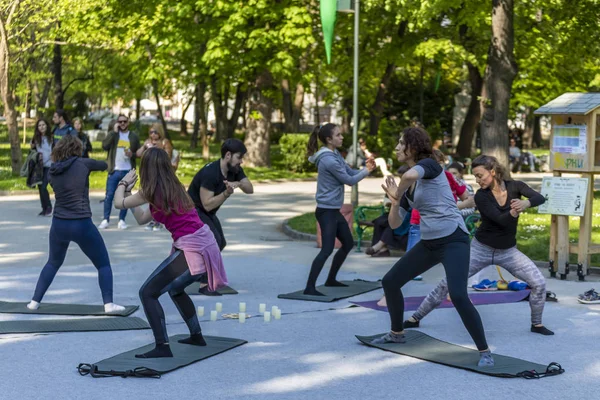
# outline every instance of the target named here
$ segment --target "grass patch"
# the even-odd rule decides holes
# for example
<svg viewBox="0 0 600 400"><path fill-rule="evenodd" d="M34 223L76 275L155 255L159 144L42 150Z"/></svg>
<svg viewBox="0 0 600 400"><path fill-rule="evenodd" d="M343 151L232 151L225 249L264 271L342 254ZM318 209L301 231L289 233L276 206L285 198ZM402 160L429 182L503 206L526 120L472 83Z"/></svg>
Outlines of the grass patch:
<svg viewBox="0 0 600 400"><path fill-rule="evenodd" d="M549 254L551 215L545 214L539 214L536 209L529 209L520 216L517 234L517 248L533 260L542 261L547 261ZM304 233L316 234L316 220L313 211L290 219L288 223L291 228ZM592 243L600 243L600 191L594 191L594 199L592 221ZM578 241L579 235L579 217L569 217L569 237L570 243L574 243ZM600 266L600 255L592 255L591 260L591 264L595 266ZM372 236L372 229L367 229L362 237L366 241L371 240ZM575 263L577 260L577 254L570 254L570 262ZM369 219L374 219L380 214L371 212L368 216ZM356 240L355 223L354 225L353 234Z"/></svg>
<svg viewBox="0 0 600 400"><path fill-rule="evenodd" d="M181 133L170 131L174 148L180 151L181 159L177 173L180 180L186 185L190 184L194 176L206 163L220 158L220 143L210 143L209 148L209 160L202 159L202 149L191 149L189 143L190 137L179 134ZM313 178L317 175L313 172L297 173L290 171L283 166L283 159L279 145L270 145L271 168L261 167L256 168L244 167L245 172L249 179L255 181L259 180ZM0 125L0 191L7 191L16 192L24 190L31 190L25 183L25 178L12 174L11 167L11 155L6 125ZM93 172L90 176L90 189L105 189L107 172ZM92 144L94 150L91 155L93 159L106 160L107 154L102 148L101 142L95 140ZM20 146L24 160L30 151L29 142L33 134L32 130L27 131L27 144ZM147 138L147 126L142 126L141 141Z"/></svg>

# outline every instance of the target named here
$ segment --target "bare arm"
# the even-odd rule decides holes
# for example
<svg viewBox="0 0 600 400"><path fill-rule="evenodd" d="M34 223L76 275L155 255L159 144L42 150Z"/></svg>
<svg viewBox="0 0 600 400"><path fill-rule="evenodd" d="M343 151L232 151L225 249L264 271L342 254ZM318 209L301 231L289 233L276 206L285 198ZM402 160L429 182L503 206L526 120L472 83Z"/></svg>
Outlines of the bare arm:
<svg viewBox="0 0 600 400"><path fill-rule="evenodd" d="M225 201L233 192L233 188L231 186L231 191L227 190L218 195L215 195L214 192L207 189L201 186L200 191L200 198L203 206L206 211L210 211L222 205Z"/></svg>
<svg viewBox="0 0 600 400"><path fill-rule="evenodd" d="M146 144L147 146L148 141L146 141L143 146L142 146L136 151L136 155L138 158L142 157L143 154L147 147Z"/></svg>
<svg viewBox="0 0 600 400"><path fill-rule="evenodd" d="M245 178L238 182L237 183L239 188L246 194L252 194L254 193L253 186L251 182L248 178ZM236 182L232 182L233 185Z"/></svg>
<svg viewBox="0 0 600 400"><path fill-rule="evenodd" d="M131 190L137 181L137 175L135 170L131 170L123 179L119 184L115 192L114 203L115 208L120 209L131 209L138 224L144 224L152 221L152 216L150 210L143 210L139 207L147 202L146 201L139 191L134 195L131 195Z"/></svg>

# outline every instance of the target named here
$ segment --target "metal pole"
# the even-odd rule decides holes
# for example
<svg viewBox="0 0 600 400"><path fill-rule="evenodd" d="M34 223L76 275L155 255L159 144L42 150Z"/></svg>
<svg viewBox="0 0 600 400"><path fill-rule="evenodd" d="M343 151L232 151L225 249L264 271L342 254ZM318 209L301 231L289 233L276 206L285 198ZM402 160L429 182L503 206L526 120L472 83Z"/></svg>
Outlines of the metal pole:
<svg viewBox="0 0 600 400"><path fill-rule="evenodd" d="M359 67L359 0L355 0L354 5L354 60L353 83L353 146L354 168L358 168L357 161L358 119L358 89ZM351 201L354 209L358 206L358 183L352 186Z"/></svg>

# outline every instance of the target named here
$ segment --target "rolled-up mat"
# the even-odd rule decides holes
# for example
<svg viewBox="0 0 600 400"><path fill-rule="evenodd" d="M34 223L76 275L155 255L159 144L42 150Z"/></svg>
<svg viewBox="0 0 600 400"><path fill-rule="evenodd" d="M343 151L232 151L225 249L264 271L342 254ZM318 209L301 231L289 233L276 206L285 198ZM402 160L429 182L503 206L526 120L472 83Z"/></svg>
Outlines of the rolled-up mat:
<svg viewBox="0 0 600 400"><path fill-rule="evenodd" d="M371 282L373 281L356 280L352 281L340 281L347 285L347 287L333 287L319 286L315 289L326 296L321 296L307 295L303 294L304 289L290 293L278 295L278 298L286 299L310 301L323 302L331 302L346 298L351 297L381 288L381 281Z"/></svg>
<svg viewBox="0 0 600 400"><path fill-rule="evenodd" d="M155 347L154 343L120 354L93 364L80 364L77 369L81 375L89 375L93 377L119 376L146 377L158 378L163 374L224 352L247 343L245 340L230 338L210 336L204 336L207 346L198 346L178 343L178 340L185 338L189 335L176 335L169 338L169 342L173 357L145 359L135 357L135 355L150 351Z"/></svg>
<svg viewBox="0 0 600 400"><path fill-rule="evenodd" d="M19 333L39 333L62 332L79 332L102 331L135 330L150 328L146 321L136 317L128 318L97 318L75 319L60 319L38 320L22 320L0 321L0 334Z"/></svg>
<svg viewBox="0 0 600 400"><path fill-rule="evenodd" d="M419 359L492 376L509 378L520 377L528 379L532 379L561 374L565 370L558 364L553 362L547 365L535 363L512 357L492 353L495 365L490 367L478 367L479 355L478 351L439 340L418 331L405 331L406 343L372 344L371 341L384 335L382 334L371 336L356 336L363 344L383 350Z"/></svg>
<svg viewBox="0 0 600 400"><path fill-rule="evenodd" d="M530 291L528 290L523 290L521 291L507 291L488 293L470 293L469 297L474 305L500 304L505 303L510 303L522 301L529 297ZM416 296L414 297L404 297L405 307L405 311L416 311L426 296ZM371 300L373 301L355 302L350 303L363 307L387 312L387 307L382 307L377 305L378 300ZM436 308L453 308L454 306L452 302L446 299Z"/></svg>
<svg viewBox="0 0 600 400"><path fill-rule="evenodd" d="M195 282L185 288L185 292L189 295L202 295L202 293L199 293L200 286L200 282ZM234 289L228 286L219 289L215 291L221 295L235 295L239 293Z"/></svg>
<svg viewBox="0 0 600 400"><path fill-rule="evenodd" d="M37 310L31 310L26 307L29 302L8 302L0 301L0 313L36 314L41 314L85 316L128 316L137 310L140 307L136 305L124 306L125 310L121 312L109 313L105 313L103 305L66 304L50 303L46 303L42 302Z"/></svg>

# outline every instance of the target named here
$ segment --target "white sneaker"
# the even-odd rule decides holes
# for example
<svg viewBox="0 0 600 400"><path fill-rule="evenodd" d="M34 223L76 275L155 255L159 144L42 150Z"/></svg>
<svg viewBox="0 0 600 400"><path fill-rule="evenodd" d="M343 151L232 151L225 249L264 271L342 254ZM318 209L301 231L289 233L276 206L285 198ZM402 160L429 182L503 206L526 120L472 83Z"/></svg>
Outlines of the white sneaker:
<svg viewBox="0 0 600 400"><path fill-rule="evenodd" d="M108 303L104 304L105 313L109 313L120 312L125 311L125 307L118 305L114 303Z"/></svg>
<svg viewBox="0 0 600 400"><path fill-rule="evenodd" d="M153 221L149 223L145 228L145 230L150 231L152 231L154 226L155 226L155 224Z"/></svg>
<svg viewBox="0 0 600 400"><path fill-rule="evenodd" d="M162 230L161 229L161 225L160 223L156 223L153 227L152 229L154 232Z"/></svg>
<svg viewBox="0 0 600 400"><path fill-rule="evenodd" d="M118 229L124 230L128 228L128 226L125 222L124 220L120 220L118 223Z"/></svg>
<svg viewBox="0 0 600 400"><path fill-rule="evenodd" d="M40 304L40 303L33 300L31 300L31 301L27 306L28 309L33 310L37 310L39 308Z"/></svg>
<svg viewBox="0 0 600 400"><path fill-rule="evenodd" d="M107 229L109 225L109 224L108 220L104 219L98 226L99 229Z"/></svg>

